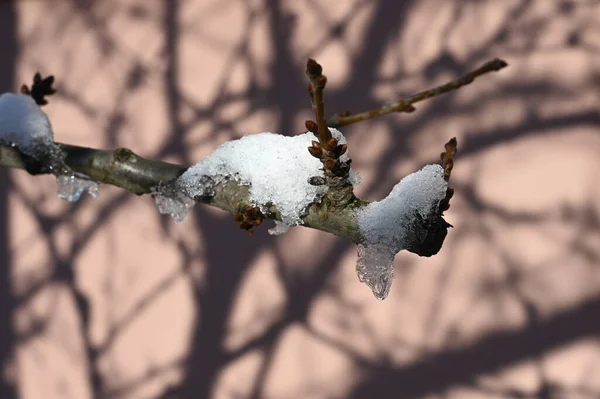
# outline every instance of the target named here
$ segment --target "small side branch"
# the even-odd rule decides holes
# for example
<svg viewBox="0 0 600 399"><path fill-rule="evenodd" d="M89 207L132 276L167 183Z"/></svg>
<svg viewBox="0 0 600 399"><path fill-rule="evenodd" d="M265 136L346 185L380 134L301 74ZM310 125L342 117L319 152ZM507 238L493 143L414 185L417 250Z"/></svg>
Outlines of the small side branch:
<svg viewBox="0 0 600 399"><path fill-rule="evenodd" d="M342 160L341 156L347 151L347 144L342 144L334 137L329 129L325 115L323 93L327 80L323 73L323 67L313 59L309 59L306 68L306 74L310 82L308 87L315 116L317 122L306 121L306 128L318 136L319 142L313 141L308 150L312 156L319 158L324 167L325 181L329 189L326 194L324 200L329 203L331 211L345 207L354 200L353 187L349 180L350 165L351 159Z"/></svg>
<svg viewBox="0 0 600 399"><path fill-rule="evenodd" d="M383 115L395 112L404 112L409 113L415 111L413 104L427 99L436 96L456 90L472 82L478 77L487 73L500 70L509 65L503 60L497 58L487 62L476 70L472 71L461 77L443 85L417 93L402 100L389 104L364 112L355 114L343 113L332 116L327 122L327 126L337 128Z"/></svg>
<svg viewBox="0 0 600 399"><path fill-rule="evenodd" d="M445 151L440 154L443 170L444 168L444 178L448 183L449 181L454 164L454 157L457 151L457 141L455 137L448 141L445 145ZM450 208L450 200L454 193L454 189L448 187L445 198L439 203L439 208L442 213Z"/></svg>
<svg viewBox="0 0 600 399"><path fill-rule="evenodd" d="M324 108L324 99L323 92L327 82L327 78L322 73L322 66L313 59L309 59L306 68L306 74L310 82L308 87L309 93L311 96L313 111L317 120L318 136L322 147L324 148L329 140L332 138L331 133L328 128Z"/></svg>

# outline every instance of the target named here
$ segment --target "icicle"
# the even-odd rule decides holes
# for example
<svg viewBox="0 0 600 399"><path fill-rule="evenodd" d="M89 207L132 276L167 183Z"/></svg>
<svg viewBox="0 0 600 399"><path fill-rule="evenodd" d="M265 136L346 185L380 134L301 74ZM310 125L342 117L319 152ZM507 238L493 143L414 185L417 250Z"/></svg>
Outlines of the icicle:
<svg viewBox="0 0 600 399"><path fill-rule="evenodd" d="M64 175L57 176L57 196L61 199L72 202L78 201L82 194L87 191L93 198L97 198L99 196L98 185L96 182L74 176Z"/></svg>

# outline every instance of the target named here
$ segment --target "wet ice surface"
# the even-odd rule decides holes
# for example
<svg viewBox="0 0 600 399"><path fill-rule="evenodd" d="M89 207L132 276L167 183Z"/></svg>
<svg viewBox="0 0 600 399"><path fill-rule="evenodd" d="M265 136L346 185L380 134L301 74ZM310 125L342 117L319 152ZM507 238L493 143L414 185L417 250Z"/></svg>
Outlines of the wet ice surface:
<svg viewBox="0 0 600 399"><path fill-rule="evenodd" d="M59 198L68 201L77 201L83 192L87 192L95 198L98 196L98 185L84 176L76 174L64 165L64 154L60 147L54 143L53 131L48 117L31 96L22 94L6 93L0 95L0 143L16 146L22 153L29 156L43 164L55 174L64 173L57 176L57 193Z"/></svg>
<svg viewBox="0 0 600 399"><path fill-rule="evenodd" d="M357 274L360 282L364 283L370 287L375 297L381 300L385 299L389 294L394 276L393 262L395 254L388 246L384 245L372 244L368 246L358 243L358 257L356 267Z"/></svg>
<svg viewBox="0 0 600 399"><path fill-rule="evenodd" d="M178 178L177 180L159 184L152 188L152 196L158 209L160 214L171 216L176 223L181 223L191 208L195 205L196 201L193 199L193 195L189 193ZM206 197L214 195L214 180L209 176L199 176L194 187L196 197Z"/></svg>
<svg viewBox="0 0 600 399"><path fill-rule="evenodd" d="M86 192L94 198L99 197L98 185L96 182L74 176L64 175L57 176L57 194L60 199L71 202L78 201L83 193Z"/></svg>
<svg viewBox="0 0 600 399"><path fill-rule="evenodd" d="M292 227L282 222L275 220L275 226L267 230L270 235L281 235L287 232L287 231Z"/></svg>
<svg viewBox="0 0 600 399"><path fill-rule="evenodd" d="M357 211L358 226L362 241L358 247L357 273L360 281L368 285L378 299L385 299L389 293L394 274L393 261L395 254L411 245L414 239L422 235L423 231L419 223L415 223L415 218L430 220L438 216L439 203L446 195L447 183L444 179L443 168L439 165L428 165L418 171L407 176L396 185L385 199L372 203Z"/></svg>
<svg viewBox="0 0 600 399"><path fill-rule="evenodd" d="M160 214L170 215L174 219L175 223L181 223L184 219L188 212L194 205L195 201L181 193L174 193L169 196L159 193L154 193L153 197Z"/></svg>

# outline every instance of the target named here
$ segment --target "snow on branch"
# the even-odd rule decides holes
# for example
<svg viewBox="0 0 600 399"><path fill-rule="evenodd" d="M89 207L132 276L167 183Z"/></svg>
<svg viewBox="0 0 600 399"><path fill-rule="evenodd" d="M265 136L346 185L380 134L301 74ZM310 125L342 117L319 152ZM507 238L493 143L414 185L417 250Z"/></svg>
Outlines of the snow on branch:
<svg viewBox="0 0 600 399"><path fill-rule="evenodd" d="M360 184L359 174L352 169L345 137L336 128L392 112L409 112L414 110L413 103L462 87L485 73L498 70L508 65L497 58L459 79L374 110L353 115L347 112L326 119L324 104L324 91L327 80L320 65L312 59L307 62L306 73L309 80L309 92L316 121L306 121L307 132L293 137L270 133L253 134L221 144L212 154L189 168L165 162L142 158L128 149L104 150L74 146L54 142L51 123L40 106L47 104L46 96L54 94L53 77L43 78L36 73L32 87L23 86L20 94L7 93L0 96L0 165L27 170L31 174L52 174L56 176L58 197L75 202L84 191L97 198L99 183L115 185L138 195L152 194L160 213L171 215L179 223L195 203L199 202L214 206L232 213L236 222L250 233L265 219L275 220L276 226L268 231L273 235L284 234L292 225L310 227L344 237L358 245L357 273L360 280L369 286L379 300L388 296L393 278L393 259L399 251L406 250L422 256L432 256L440 250L450 226L443 218L443 212L449 208L453 191L448 184L457 148L456 139L450 139L441 155L441 165L429 165L401 180L385 199L370 204L357 198L352 189Z"/></svg>

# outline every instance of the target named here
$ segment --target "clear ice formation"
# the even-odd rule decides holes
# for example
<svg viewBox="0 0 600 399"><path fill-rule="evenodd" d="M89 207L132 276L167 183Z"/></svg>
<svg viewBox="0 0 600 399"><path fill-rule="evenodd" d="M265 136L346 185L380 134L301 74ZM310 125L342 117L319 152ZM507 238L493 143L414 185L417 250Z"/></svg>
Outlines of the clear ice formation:
<svg viewBox="0 0 600 399"><path fill-rule="evenodd" d="M53 132L49 118L31 96L23 94L5 93L0 96L0 143L16 146L22 153L31 157L36 160L45 164L57 175L57 192L59 198L69 201L77 201L85 190L96 199L98 195L98 185L85 176L74 173L64 165L64 154L60 147L54 143Z"/></svg>
<svg viewBox="0 0 600 399"><path fill-rule="evenodd" d="M71 202L78 201L83 193L86 192L94 198L99 197L98 185L96 182L71 175L59 175L56 180L57 184L57 194L60 199Z"/></svg>
<svg viewBox="0 0 600 399"><path fill-rule="evenodd" d="M361 243L358 244L358 257L356 267L357 274L360 282L364 283L370 287L375 297L380 300L385 299L389 294L394 276L393 262L395 254L387 245L372 244L367 246Z"/></svg>
<svg viewBox="0 0 600 399"><path fill-rule="evenodd" d="M275 226L271 228L268 229L268 233L271 235L281 235L287 232L291 227L291 226L277 220L275 220Z"/></svg>
<svg viewBox="0 0 600 399"><path fill-rule="evenodd" d="M386 298L389 293L394 275L393 261L396 253L410 246L409 244L424 233L420 223L415 223L415 218L430 220L438 216L439 203L446 195L447 183L444 179L443 168L439 165L428 165L418 171L407 176L396 185L385 199L372 203L357 211L359 231L362 241L358 246L358 258L356 268L359 280L369 286L377 298L381 300Z"/></svg>
<svg viewBox="0 0 600 399"><path fill-rule="evenodd" d="M170 195L166 195L156 192L158 193L153 193L153 197L160 214L170 215L174 219L175 223L181 223L184 219L188 212L194 205L195 201L181 193L174 193Z"/></svg>

